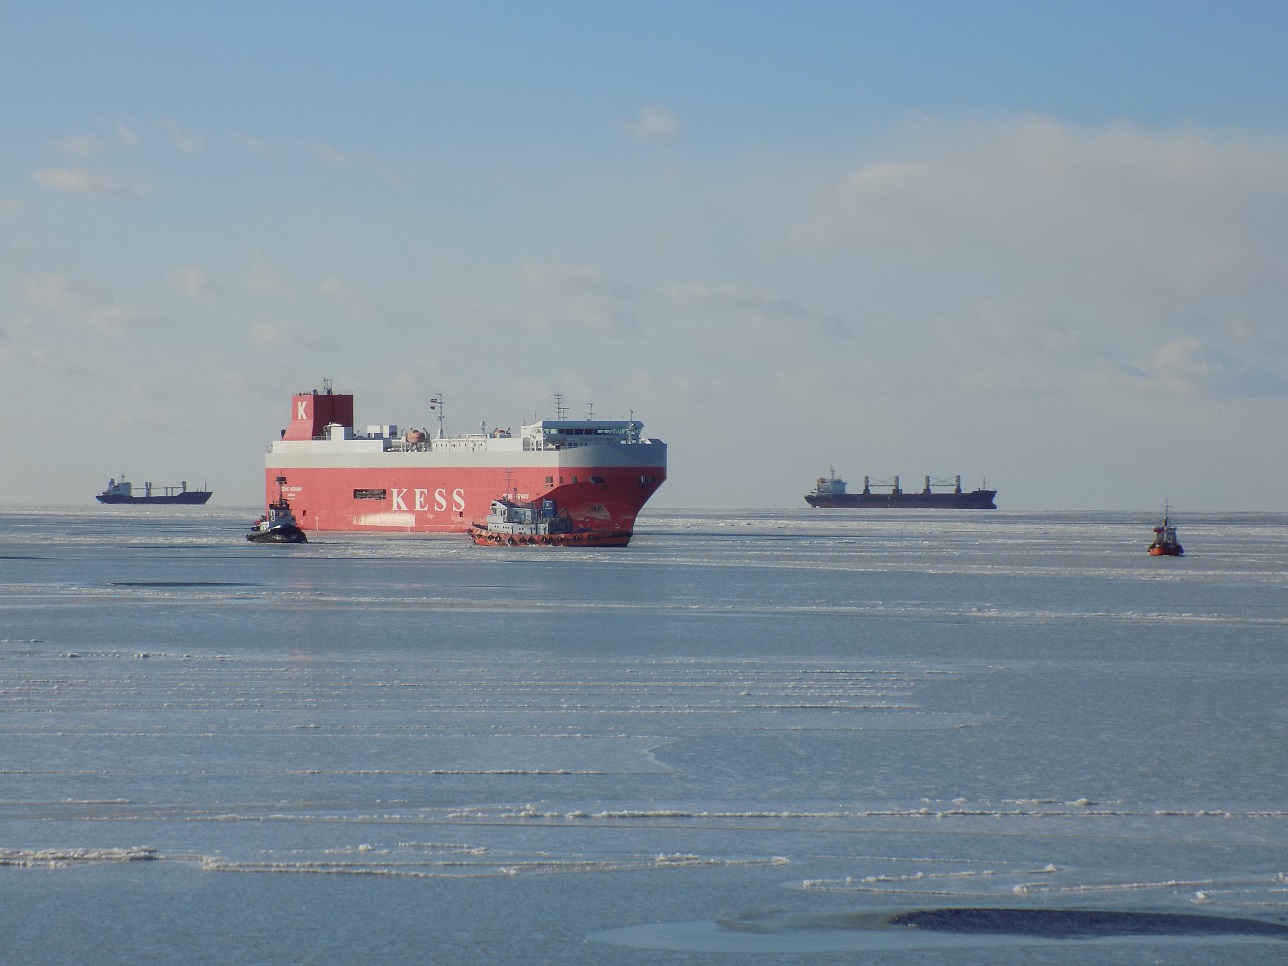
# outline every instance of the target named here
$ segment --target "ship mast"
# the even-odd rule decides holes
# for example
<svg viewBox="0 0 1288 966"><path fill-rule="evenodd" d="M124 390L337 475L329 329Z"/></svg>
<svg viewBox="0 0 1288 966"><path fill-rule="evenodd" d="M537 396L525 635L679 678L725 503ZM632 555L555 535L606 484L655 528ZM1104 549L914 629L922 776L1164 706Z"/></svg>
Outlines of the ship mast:
<svg viewBox="0 0 1288 966"><path fill-rule="evenodd" d="M445 402L443 394L441 392L430 399L430 409L437 411L437 420L439 424L438 438L442 439L444 435L444 416Z"/></svg>
<svg viewBox="0 0 1288 966"><path fill-rule="evenodd" d="M554 393L556 413L556 419L561 421L566 418L567 408L562 404L563 394L561 393Z"/></svg>

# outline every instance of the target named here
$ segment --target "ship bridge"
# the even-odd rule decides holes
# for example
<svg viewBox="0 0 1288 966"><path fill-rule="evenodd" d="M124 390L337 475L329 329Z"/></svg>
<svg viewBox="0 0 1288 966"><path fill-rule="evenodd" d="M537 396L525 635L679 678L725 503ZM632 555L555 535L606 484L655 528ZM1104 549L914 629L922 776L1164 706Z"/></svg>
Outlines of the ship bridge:
<svg viewBox="0 0 1288 966"><path fill-rule="evenodd" d="M597 420L542 420L535 423L523 426L521 432L524 450L559 449L607 443L640 443L643 424L637 420L619 421Z"/></svg>

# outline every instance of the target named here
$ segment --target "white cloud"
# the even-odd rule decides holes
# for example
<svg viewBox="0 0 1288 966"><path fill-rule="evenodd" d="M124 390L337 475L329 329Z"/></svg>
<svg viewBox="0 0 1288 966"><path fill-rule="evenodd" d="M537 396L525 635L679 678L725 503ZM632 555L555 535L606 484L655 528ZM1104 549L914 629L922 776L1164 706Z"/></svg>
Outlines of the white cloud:
<svg viewBox="0 0 1288 966"><path fill-rule="evenodd" d="M259 262L252 266L247 274L246 291L253 296L280 298L294 298L297 294L296 288L284 274L265 263Z"/></svg>
<svg viewBox="0 0 1288 966"><path fill-rule="evenodd" d="M193 299L209 299L214 297L217 292L217 287L210 275L203 270L193 267L187 267L172 270L167 273L167 278L176 290L186 297Z"/></svg>
<svg viewBox="0 0 1288 966"><path fill-rule="evenodd" d="M329 301L338 306L352 318L363 321L370 321L376 314L373 305L352 286L341 278L332 276L324 280L321 286L321 292Z"/></svg>
<svg viewBox="0 0 1288 966"><path fill-rule="evenodd" d="M317 142L309 142L305 144L306 149L320 159L342 165L366 165L374 163L374 157L370 155L344 152L328 144Z"/></svg>
<svg viewBox="0 0 1288 966"><path fill-rule="evenodd" d="M264 157L275 157L283 154L283 148L280 142L262 139L242 133L233 134L234 139L248 149Z"/></svg>
<svg viewBox="0 0 1288 966"><path fill-rule="evenodd" d="M1149 387L1213 395L1281 395L1288 372L1288 327L1281 308L1288 300L1288 139L1184 129L1155 131L1124 123L1084 128L1037 116L991 123L920 120L900 131L832 191L816 217L800 226L795 236L804 259L823 259L861 280L869 297L887 306L880 338L889 342L901 331L908 352L927 362L934 356L956 385L1019 393L1105 390L1104 373L1118 389Z"/></svg>
<svg viewBox="0 0 1288 966"><path fill-rule="evenodd" d="M570 326L586 330L619 331L633 330L638 324L631 287L587 267L552 266L528 263L520 267L521 294L518 303L505 312L522 324L542 332L558 331Z"/></svg>
<svg viewBox="0 0 1288 966"><path fill-rule="evenodd" d="M183 126L171 119L164 119L162 123L169 135L173 146L182 153L189 154L201 153L207 150L208 142L205 136L193 130Z"/></svg>
<svg viewBox="0 0 1288 966"><path fill-rule="evenodd" d="M795 335L803 329L832 337L848 335L850 328L845 319L834 310L803 304L771 291L701 284L669 287L666 294L676 301L699 307L708 314L713 308L743 324L750 323L784 330Z"/></svg>
<svg viewBox="0 0 1288 966"><path fill-rule="evenodd" d="M52 273L26 279L25 287L28 303L34 308L62 320L85 326L108 335L118 337L145 321L143 314L136 308L127 304L105 301L97 294L76 284L67 275Z"/></svg>
<svg viewBox="0 0 1288 966"><path fill-rule="evenodd" d="M61 140L58 145L61 150L71 154L83 157L88 157L101 153L106 147L103 141L95 135L78 135L68 137Z"/></svg>
<svg viewBox="0 0 1288 966"><path fill-rule="evenodd" d="M659 104L649 104L641 107L631 120L618 122L619 128L634 138L642 140L675 140L681 135L683 126L681 120L667 108Z"/></svg>
<svg viewBox="0 0 1288 966"><path fill-rule="evenodd" d="M51 190L107 197L140 197L146 192L140 184L126 177L108 172L66 168L51 168L34 171L31 177L40 185Z"/></svg>
<svg viewBox="0 0 1288 966"><path fill-rule="evenodd" d="M298 359L304 352L315 352L330 358L341 350L341 342L325 331L322 326L314 322L302 323L286 321L264 320L252 324L247 328L246 339L251 345L259 347L284 346Z"/></svg>
<svg viewBox="0 0 1288 966"><path fill-rule="evenodd" d="M1226 275L1235 267L1264 264L1264 245L1288 245L1288 143L1231 140L1188 130L1154 132L1125 123L1084 129L1039 116L1002 122L954 125L925 122L888 148L909 157L902 161L866 164L841 184L806 236L861 245L896 245L907 254L930 251L1011 261L1012 267L1036 267L1047 278L1075 279L1085 285L1110 283L1131 288L1163 281L1184 284ZM1096 271L1099 278L1073 274Z"/></svg>
<svg viewBox="0 0 1288 966"><path fill-rule="evenodd" d="M1261 398L1265 397L1288 398L1288 377L1260 366L1249 364L1215 347L1190 339L1171 341L1162 346L1146 360L1132 368L1131 375L1150 384L1176 393Z"/></svg>
<svg viewBox="0 0 1288 966"><path fill-rule="evenodd" d="M430 394L423 388L419 379L407 371L403 370L395 374L391 384L393 392L401 399L422 403Z"/></svg>
<svg viewBox="0 0 1288 966"><path fill-rule="evenodd" d="M92 370L80 364L71 362L41 346L29 348L10 343L0 331L0 366L8 366L23 372L39 372L50 375L66 375L83 376L91 374Z"/></svg>
<svg viewBox="0 0 1288 966"><path fill-rule="evenodd" d="M558 297L617 299L622 297L630 291L628 286L591 268L582 266L561 266L526 263L520 267L520 274L525 283L534 288Z"/></svg>
<svg viewBox="0 0 1288 966"><path fill-rule="evenodd" d="M251 324L247 330L247 340L252 346L262 347L284 345L288 340L288 334L287 327L280 323L268 321L262 321Z"/></svg>

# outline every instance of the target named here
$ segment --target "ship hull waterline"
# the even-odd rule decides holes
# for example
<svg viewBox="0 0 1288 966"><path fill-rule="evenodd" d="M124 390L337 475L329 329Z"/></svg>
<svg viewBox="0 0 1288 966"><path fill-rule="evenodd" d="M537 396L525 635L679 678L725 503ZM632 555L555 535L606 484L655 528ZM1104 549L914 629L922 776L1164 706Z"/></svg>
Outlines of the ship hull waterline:
<svg viewBox="0 0 1288 966"><path fill-rule="evenodd" d="M978 490L967 493L850 493L830 495L819 495L811 494L804 497L811 507L823 508L892 509L997 509L994 499L996 495L996 490Z"/></svg>
<svg viewBox="0 0 1288 966"><path fill-rule="evenodd" d="M127 504L132 505L204 505L213 494L209 491L187 491L170 495L138 496L128 495L97 495L96 499L102 504L115 505Z"/></svg>
<svg viewBox="0 0 1288 966"><path fill-rule="evenodd" d="M486 516L492 501L507 491L524 500L555 499L577 527L630 537L639 510L665 479L665 464L612 467L590 464L520 468L448 466L440 467L308 467L275 462L266 468L266 496L276 495L275 477L287 477L283 491L294 509L299 526L307 532L466 533L473 522ZM546 479L552 476L567 482L547 484Z"/></svg>

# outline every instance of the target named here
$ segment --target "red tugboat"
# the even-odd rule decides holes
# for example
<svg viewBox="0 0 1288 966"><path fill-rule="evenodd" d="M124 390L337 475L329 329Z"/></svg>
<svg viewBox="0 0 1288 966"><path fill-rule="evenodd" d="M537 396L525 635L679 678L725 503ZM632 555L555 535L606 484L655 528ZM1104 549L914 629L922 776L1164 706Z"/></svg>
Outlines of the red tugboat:
<svg viewBox="0 0 1288 966"><path fill-rule="evenodd" d="M521 503L509 498L492 500L490 511L484 523L473 522L469 529L470 538L475 544L485 546L560 546L583 547L623 547L628 545L631 535L576 527L568 514L559 511L556 501L550 499Z"/></svg>
<svg viewBox="0 0 1288 966"><path fill-rule="evenodd" d="M1176 528L1168 522L1168 506L1165 502L1164 518L1161 524L1153 529L1154 539L1147 550L1149 554L1155 556L1182 556L1184 551L1176 536Z"/></svg>

